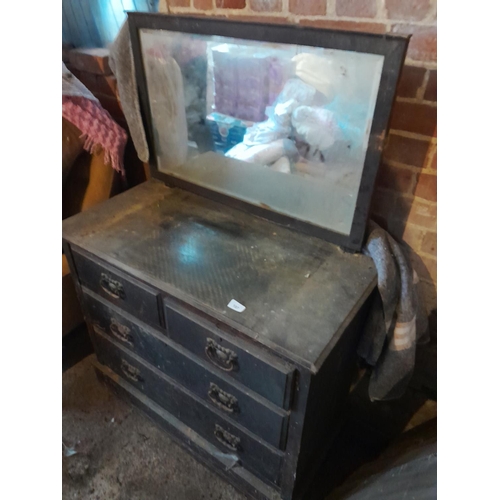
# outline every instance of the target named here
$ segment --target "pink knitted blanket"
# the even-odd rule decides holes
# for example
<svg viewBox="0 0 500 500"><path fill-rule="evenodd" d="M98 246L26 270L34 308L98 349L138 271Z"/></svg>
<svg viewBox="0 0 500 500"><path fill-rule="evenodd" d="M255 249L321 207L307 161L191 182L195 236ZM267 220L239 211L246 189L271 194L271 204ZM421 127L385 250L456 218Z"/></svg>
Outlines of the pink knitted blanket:
<svg viewBox="0 0 500 500"><path fill-rule="evenodd" d="M127 134L124 129L120 127L98 101L91 100L84 97L69 95L62 95L62 116L81 130L82 136L85 140L84 149L91 153L97 152L102 148L105 153L104 161L111 164L112 168L124 175L123 159L124 151L127 140Z"/></svg>

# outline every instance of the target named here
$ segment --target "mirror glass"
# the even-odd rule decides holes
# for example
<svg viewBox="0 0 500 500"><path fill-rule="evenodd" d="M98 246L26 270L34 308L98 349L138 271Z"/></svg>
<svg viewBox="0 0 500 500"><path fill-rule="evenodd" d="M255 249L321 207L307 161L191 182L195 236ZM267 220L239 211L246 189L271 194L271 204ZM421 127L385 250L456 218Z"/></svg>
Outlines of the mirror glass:
<svg viewBox="0 0 500 500"><path fill-rule="evenodd" d="M380 55L289 44L276 44L215 36L197 35L170 31L142 29L140 36L153 128L158 170L206 188L285 215L343 234L350 233L380 81L384 57Z"/></svg>

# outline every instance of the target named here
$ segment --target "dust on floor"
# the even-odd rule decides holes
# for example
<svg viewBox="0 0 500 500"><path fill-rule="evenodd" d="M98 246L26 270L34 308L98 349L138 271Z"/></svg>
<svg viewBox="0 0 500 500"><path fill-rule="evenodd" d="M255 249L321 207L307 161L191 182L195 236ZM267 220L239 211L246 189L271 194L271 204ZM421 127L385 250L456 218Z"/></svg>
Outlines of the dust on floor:
<svg viewBox="0 0 500 500"><path fill-rule="evenodd" d="M169 439L167 435L136 409L120 400L98 382L88 357L63 374L63 446L63 499L94 500L241 500L245 498L231 486L198 462Z"/></svg>

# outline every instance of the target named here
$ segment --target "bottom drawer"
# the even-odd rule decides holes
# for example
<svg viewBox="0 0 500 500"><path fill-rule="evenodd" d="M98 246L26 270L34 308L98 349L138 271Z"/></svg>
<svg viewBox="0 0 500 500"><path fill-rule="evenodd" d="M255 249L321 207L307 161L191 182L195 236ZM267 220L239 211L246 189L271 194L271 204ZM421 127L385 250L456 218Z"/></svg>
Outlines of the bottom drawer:
<svg viewBox="0 0 500 500"><path fill-rule="evenodd" d="M209 407L202 400L191 394L152 366L148 364L132 353L110 340L97 333L93 333L92 337L98 360L126 379L143 393L228 455L236 455L242 466L263 479L278 486L282 457L282 453L275 450L255 436L251 436L240 427L230 422L216 410Z"/></svg>

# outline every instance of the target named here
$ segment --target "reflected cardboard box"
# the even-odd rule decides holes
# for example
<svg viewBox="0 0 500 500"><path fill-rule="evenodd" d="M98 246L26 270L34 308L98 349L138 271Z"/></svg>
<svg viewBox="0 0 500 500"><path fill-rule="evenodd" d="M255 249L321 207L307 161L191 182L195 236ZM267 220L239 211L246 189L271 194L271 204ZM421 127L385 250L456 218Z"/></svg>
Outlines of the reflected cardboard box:
<svg viewBox="0 0 500 500"><path fill-rule="evenodd" d="M242 120L216 112L214 112L207 116L206 121L211 133L216 151L221 153L225 153L234 146L242 142L247 129L253 125L252 122Z"/></svg>

